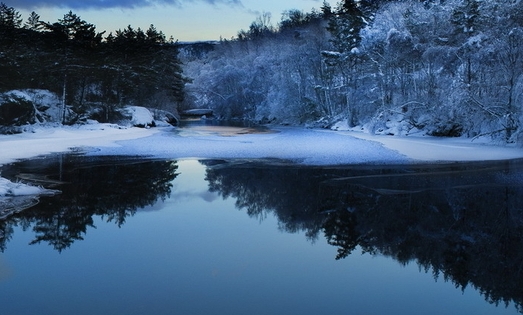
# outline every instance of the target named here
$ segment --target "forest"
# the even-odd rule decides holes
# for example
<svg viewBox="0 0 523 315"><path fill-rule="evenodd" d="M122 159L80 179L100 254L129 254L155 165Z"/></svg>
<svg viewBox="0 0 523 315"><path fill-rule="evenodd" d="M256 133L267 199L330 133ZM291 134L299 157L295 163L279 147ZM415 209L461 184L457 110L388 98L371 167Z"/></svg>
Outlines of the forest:
<svg viewBox="0 0 523 315"><path fill-rule="evenodd" d="M110 121L119 108L129 105L163 109L173 112L191 109L212 109L216 119L340 129L354 129L376 134L485 138L499 142L522 144L523 42L523 2L516 0L342 0L333 8L325 1L320 8L307 12L292 9L282 13L280 21L273 24L271 14L263 13L245 30L240 30L234 38L202 43L182 43L169 39L152 25L146 31L128 26L113 33L97 32L95 27L70 11L55 23L43 22L34 11L25 22L14 8L0 4L0 93L18 89L37 89L50 91L56 95L62 108L62 123L77 123L88 118L103 122ZM14 100L18 108L25 103ZM4 97L3 103L14 101Z"/></svg>
<svg viewBox="0 0 523 315"><path fill-rule="evenodd" d="M363 130L370 133L396 135L424 135L477 138L482 137L501 142L522 144L522 138L523 28L523 2L508 0L481 1L477 0L417 0L361 1L343 0L334 9L325 1L320 9L308 13L292 10L283 13L281 21L274 25L269 14L262 15L235 38L216 42L212 49L202 54L182 53L180 57L184 64L184 73L193 80L186 87L186 98L182 106L212 108L218 117L225 119L246 119L258 122Z"/></svg>
<svg viewBox="0 0 523 315"><path fill-rule="evenodd" d="M152 24L147 30L135 29L130 25L113 33L97 32L95 25L88 23L70 11L56 22L42 22L38 13L32 12L25 22L16 9L0 3L0 93L15 90L34 90L34 98L41 98L46 95L37 91L49 91L55 95L60 108L59 123L70 124L79 123L88 118L104 122L113 120L118 108L128 105L142 106L175 111L177 103L183 99L183 87L185 83L178 57L178 48L175 42L156 29ZM4 97L0 120L0 124L19 123L27 122L34 123L48 121L43 113L47 110L48 103L33 100L32 104L15 96ZM28 113L29 117L17 117L16 113L24 113L24 106L33 110ZM22 119L7 120L8 116Z"/></svg>

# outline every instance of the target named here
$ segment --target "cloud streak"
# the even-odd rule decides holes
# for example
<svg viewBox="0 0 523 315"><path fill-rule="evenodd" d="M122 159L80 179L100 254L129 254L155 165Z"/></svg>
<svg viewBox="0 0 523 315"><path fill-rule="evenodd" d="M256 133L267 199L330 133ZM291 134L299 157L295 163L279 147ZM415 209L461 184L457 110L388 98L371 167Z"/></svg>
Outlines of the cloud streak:
<svg viewBox="0 0 523 315"><path fill-rule="evenodd" d="M127 8L129 9L145 7L156 5L167 5L180 7L187 3L199 2L214 5L222 4L234 6L242 6L241 0L16 0L14 5L15 9L25 9L32 10L37 8L52 7L56 7L72 9L97 9L120 8Z"/></svg>

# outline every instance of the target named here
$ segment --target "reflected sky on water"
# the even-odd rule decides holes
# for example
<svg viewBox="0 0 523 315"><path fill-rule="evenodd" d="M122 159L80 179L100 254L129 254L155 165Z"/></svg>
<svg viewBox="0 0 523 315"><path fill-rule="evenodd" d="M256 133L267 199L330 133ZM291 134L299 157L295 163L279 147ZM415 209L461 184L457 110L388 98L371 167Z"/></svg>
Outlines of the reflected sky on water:
<svg viewBox="0 0 523 315"><path fill-rule="evenodd" d="M63 156L5 166L1 175L14 178L20 173L45 174L52 180L59 178L68 183L56 187L64 193L52 198L42 198L39 205L7 218L0 226L3 237L0 258L0 304L4 314L423 314L518 314L513 304L496 306L487 302L478 285L488 288L491 296L516 297L519 293L508 289L519 286L520 270L505 278L495 273L491 278L516 280L512 285L486 282L472 276L495 266L479 266L485 259L473 245L501 237L497 230L486 228L478 216L489 219L488 210L478 208L467 226L459 219L470 211L452 201L459 197L461 205L472 204L463 193L484 195L484 183L497 178L496 188L506 192L506 196L491 198L493 203L506 208L510 237L501 265L522 264L519 254L510 250L521 242L521 220L513 217L523 210L507 208L521 200L520 168L518 163L502 170L480 165L462 168L438 168L435 176L418 181L435 188L426 195L415 193L395 195L382 192L389 185L396 187L413 185L412 177L402 183L393 180L426 170L398 168L379 170L363 168L315 168L247 161L166 161ZM436 281L432 270L424 271L424 265L441 261L432 255L441 249L423 247L441 243L442 253L455 250L469 261L457 275L455 263L443 258ZM462 283L462 275L469 275L467 287L456 287L456 282ZM418 231L416 244L407 234ZM439 235L435 232L446 228L454 232ZM452 178L451 190L442 186ZM433 226L420 219L427 217Z"/></svg>

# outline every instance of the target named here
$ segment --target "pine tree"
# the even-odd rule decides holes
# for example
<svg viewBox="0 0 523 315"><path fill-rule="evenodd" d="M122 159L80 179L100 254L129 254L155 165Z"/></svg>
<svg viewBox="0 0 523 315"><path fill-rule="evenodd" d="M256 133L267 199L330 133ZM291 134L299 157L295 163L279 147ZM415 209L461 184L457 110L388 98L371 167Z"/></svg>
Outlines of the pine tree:
<svg viewBox="0 0 523 315"><path fill-rule="evenodd" d="M21 27L22 21L21 14L12 7L8 7L4 2L0 3L0 31L13 30Z"/></svg>
<svg viewBox="0 0 523 315"><path fill-rule="evenodd" d="M358 47L361 40L360 32L365 27L366 23L363 13L360 9L357 2L354 0L345 0L339 4L335 14L331 17L327 29L332 35L332 43L335 49L340 53L350 53L354 48Z"/></svg>
<svg viewBox="0 0 523 315"><path fill-rule="evenodd" d="M40 22L40 17L37 13L33 11L28 18L25 24L24 23L24 28L25 28L32 31L40 31L42 28L43 27L41 21Z"/></svg>
<svg viewBox="0 0 523 315"><path fill-rule="evenodd" d="M20 13L12 7L8 7L5 3L0 3L0 89L7 89L15 85L20 76L18 58L21 53L19 31L20 33L20 26L22 21Z"/></svg>
<svg viewBox="0 0 523 315"><path fill-rule="evenodd" d="M472 60L472 56L475 50L472 44L468 42L468 39L472 37L478 33L480 12L479 11L479 5L477 0L463 0L462 4L458 6L452 11L451 22L455 27L454 39L458 45L461 45L462 54L465 61L465 66L464 81L470 89L474 79L474 71L472 68L473 64Z"/></svg>
<svg viewBox="0 0 523 315"><path fill-rule="evenodd" d="M327 1L324 0L322 5L321 10L324 19L325 19L329 20L332 16L334 14L330 5Z"/></svg>
<svg viewBox="0 0 523 315"><path fill-rule="evenodd" d="M463 0L462 4L454 9L452 13L451 20L452 24L454 24L456 29L455 28L456 35L461 34L467 37L472 36L478 32L480 12L479 11L479 5L477 0Z"/></svg>

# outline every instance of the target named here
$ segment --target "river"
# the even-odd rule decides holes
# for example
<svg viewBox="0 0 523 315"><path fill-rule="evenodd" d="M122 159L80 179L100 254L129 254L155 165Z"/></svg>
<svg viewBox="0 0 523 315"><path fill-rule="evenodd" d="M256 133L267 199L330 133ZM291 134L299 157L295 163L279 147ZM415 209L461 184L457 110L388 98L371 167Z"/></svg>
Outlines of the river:
<svg viewBox="0 0 523 315"><path fill-rule="evenodd" d="M86 156L79 154L57 154L3 166L1 175L13 181L23 180L61 191L56 196L42 196L37 205L0 220L0 303L3 314L385 314L517 314L523 302L523 165L522 160L426 165L370 166L303 166L279 160L243 160L147 159L125 156Z"/></svg>

